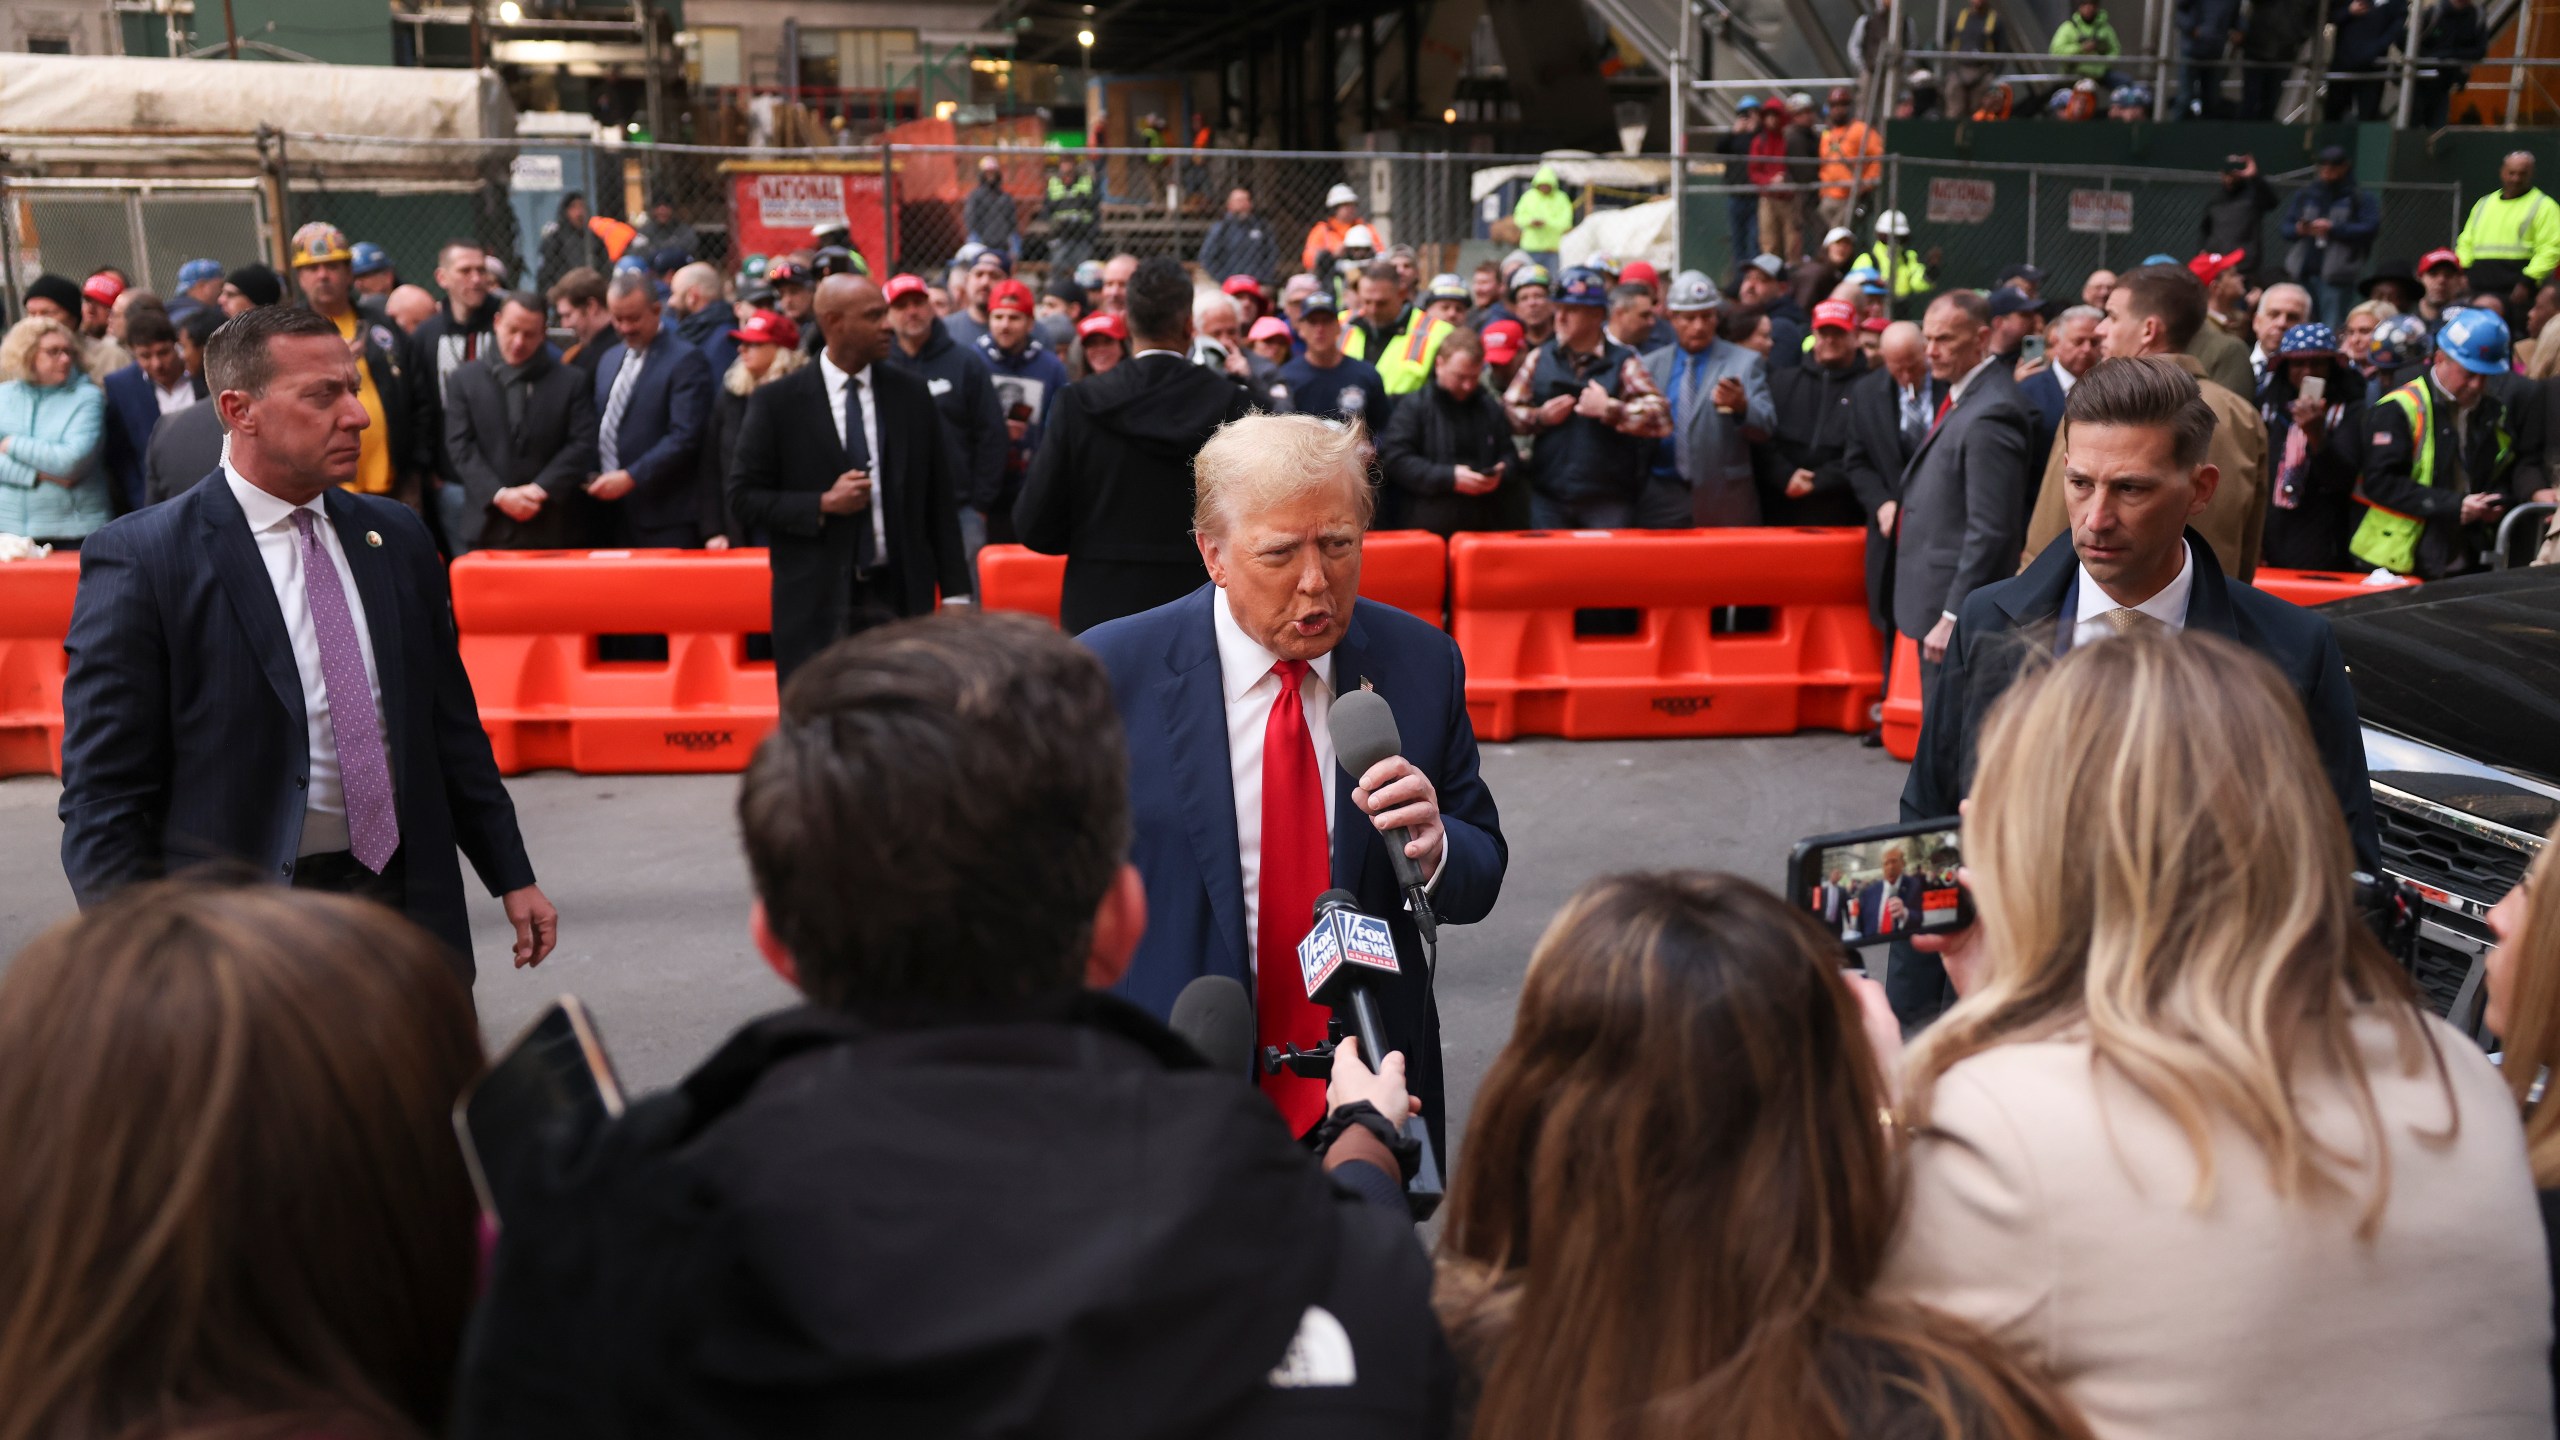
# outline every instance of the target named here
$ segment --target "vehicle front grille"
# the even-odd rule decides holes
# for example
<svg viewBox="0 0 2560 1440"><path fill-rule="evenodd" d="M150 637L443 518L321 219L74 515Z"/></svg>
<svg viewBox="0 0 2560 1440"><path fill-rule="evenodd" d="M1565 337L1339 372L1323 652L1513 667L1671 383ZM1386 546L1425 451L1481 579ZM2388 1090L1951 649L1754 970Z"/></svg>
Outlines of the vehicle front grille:
<svg viewBox="0 0 2560 1440"><path fill-rule="evenodd" d="M2439 1016L2448 1017L2471 967L2473 956L2469 953L2422 936L2417 940L2413 976L2422 999L2428 1008Z"/></svg>
<svg viewBox="0 0 2560 1440"><path fill-rule="evenodd" d="M2377 802L2375 810L2380 846L2386 867L2400 875L2492 905L2522 880L2531 858L2527 853L2455 828L2440 821Z"/></svg>

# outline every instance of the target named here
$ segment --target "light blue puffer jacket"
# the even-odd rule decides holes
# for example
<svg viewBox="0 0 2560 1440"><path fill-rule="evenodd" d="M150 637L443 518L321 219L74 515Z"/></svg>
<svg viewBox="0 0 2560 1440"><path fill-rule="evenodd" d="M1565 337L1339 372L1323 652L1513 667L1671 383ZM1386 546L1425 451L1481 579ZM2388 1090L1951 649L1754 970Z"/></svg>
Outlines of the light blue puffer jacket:
<svg viewBox="0 0 2560 1440"><path fill-rule="evenodd" d="M108 477L98 461L104 406L103 391L88 378L76 374L63 386L41 388L28 381L0 382L0 436L10 437L8 452L0 455L0 532L49 540L84 537L113 518ZM68 489L38 475L76 477L77 483Z"/></svg>

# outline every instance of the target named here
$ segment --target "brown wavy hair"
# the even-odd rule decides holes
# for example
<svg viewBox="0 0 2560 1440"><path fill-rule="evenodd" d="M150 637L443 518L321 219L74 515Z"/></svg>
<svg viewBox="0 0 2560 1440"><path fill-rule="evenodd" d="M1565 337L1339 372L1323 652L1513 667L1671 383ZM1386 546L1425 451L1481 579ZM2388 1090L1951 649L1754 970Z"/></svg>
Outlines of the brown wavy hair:
<svg viewBox="0 0 2560 1440"><path fill-rule="evenodd" d="M2502 1043L2502 1075L2524 1115L2528 1151L2537 1186L2548 1189L2560 1185L2560 1105L2545 1080L2546 1074L2560 1076L2560 825L2554 826L2523 880L2522 917L2517 934L2509 940L2512 995ZM2555 331L2551 343L2560 350L2560 331Z"/></svg>
<svg viewBox="0 0 2560 1440"><path fill-rule="evenodd" d="M435 939L392 912L365 902L273 887L170 881L135 888L31 941L0 979L0 1156L0 1440L327 1434L346 1440L420 1436L440 1428L477 1269L477 1212L449 1115L482 1064L471 1000Z"/></svg>
<svg viewBox="0 0 2560 1440"><path fill-rule="evenodd" d="M1850 1436L2083 1437L2088 1431L2045 1380L1966 1324L1874 1293L1905 1199L1884 1118L1886 1090L1833 942L1812 918L1735 876L1679 873L1606 877L1586 886L1553 921L1532 956L1511 1038L1483 1081L1450 1199L1441 1250L1443 1315L1483 1382L1472 1431L1477 1440L1581 1440L1712 1435L1724 1440L1849 1440Z"/></svg>

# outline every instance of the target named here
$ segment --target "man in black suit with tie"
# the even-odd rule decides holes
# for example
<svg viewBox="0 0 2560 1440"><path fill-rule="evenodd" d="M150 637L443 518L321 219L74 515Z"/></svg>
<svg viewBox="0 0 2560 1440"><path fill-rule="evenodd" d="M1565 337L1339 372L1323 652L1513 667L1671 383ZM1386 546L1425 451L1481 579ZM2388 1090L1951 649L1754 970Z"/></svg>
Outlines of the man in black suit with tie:
<svg viewBox="0 0 2560 1440"><path fill-rule="evenodd" d="M1842 459L1852 490L1866 514L1866 579L1872 621L1890 640L1893 540L1904 470L1927 433L1929 419L1944 391L1929 376L1921 331L1912 321L1897 321L1882 334L1880 366L1853 384L1849 399L1849 431Z"/></svg>
<svg viewBox="0 0 2560 1440"><path fill-rule="evenodd" d="M2066 403L2061 469L2070 527L2017 576L1976 588L1966 597L1936 690L1926 701L1918 747L1900 806L1906 821L1953 816L1970 788L1980 736L1992 707L2031 662L2136 629L2220 634L2266 657L2293 685L2340 806L2360 867L2378 868L2378 841L2355 697L2328 619L2226 577L2215 553L2191 523L2210 506L2222 477L2208 457L2218 421L2202 385L2172 355L2105 359L2076 381ZM1952 999L1933 953L1908 968L1898 948L1887 988L1905 1025L1924 1021Z"/></svg>
<svg viewBox="0 0 2560 1440"><path fill-rule="evenodd" d="M353 359L332 320L302 309L258 308L228 322L207 347L207 379L232 442L227 464L176 500L129 515L89 537L66 648L61 856L75 895L86 906L123 885L210 861L238 861L294 885L358 894L398 909L445 941L466 983L473 973L457 846L502 905L516 932L515 964L537 965L556 944L557 914L536 883L457 649L443 564L421 519L395 500L351 493L367 422Z"/></svg>
<svg viewBox="0 0 2560 1440"><path fill-rule="evenodd" d="M491 352L457 366L446 383L444 408L447 472L465 496L449 538L455 549L559 549L600 543L595 504L583 489L595 472L598 422L589 375L549 355L542 302L530 295L510 294L502 299L492 327ZM724 528L715 508L708 517L712 534Z"/></svg>
<svg viewBox="0 0 2560 1440"><path fill-rule="evenodd" d="M867 278L836 274L819 284L814 314L825 341L817 362L752 392L728 484L730 510L741 531L769 533L774 654L779 682L832 642L889 619L927 614L937 601L964 602L972 597L971 574L958 527L956 460L923 379L879 363L890 341L884 293Z"/></svg>

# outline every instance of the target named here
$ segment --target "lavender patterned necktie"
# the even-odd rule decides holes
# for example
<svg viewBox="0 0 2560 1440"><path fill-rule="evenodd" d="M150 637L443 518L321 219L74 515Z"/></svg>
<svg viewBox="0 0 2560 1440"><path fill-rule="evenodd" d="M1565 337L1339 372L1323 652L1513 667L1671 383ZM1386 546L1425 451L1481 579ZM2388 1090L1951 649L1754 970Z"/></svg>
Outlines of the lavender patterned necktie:
<svg viewBox="0 0 2560 1440"><path fill-rule="evenodd" d="M313 511L300 507L291 512L303 561L306 599L319 645L324 685L338 754L352 853L368 870L381 874L399 846L399 830L394 798L371 689L339 571L315 530Z"/></svg>

